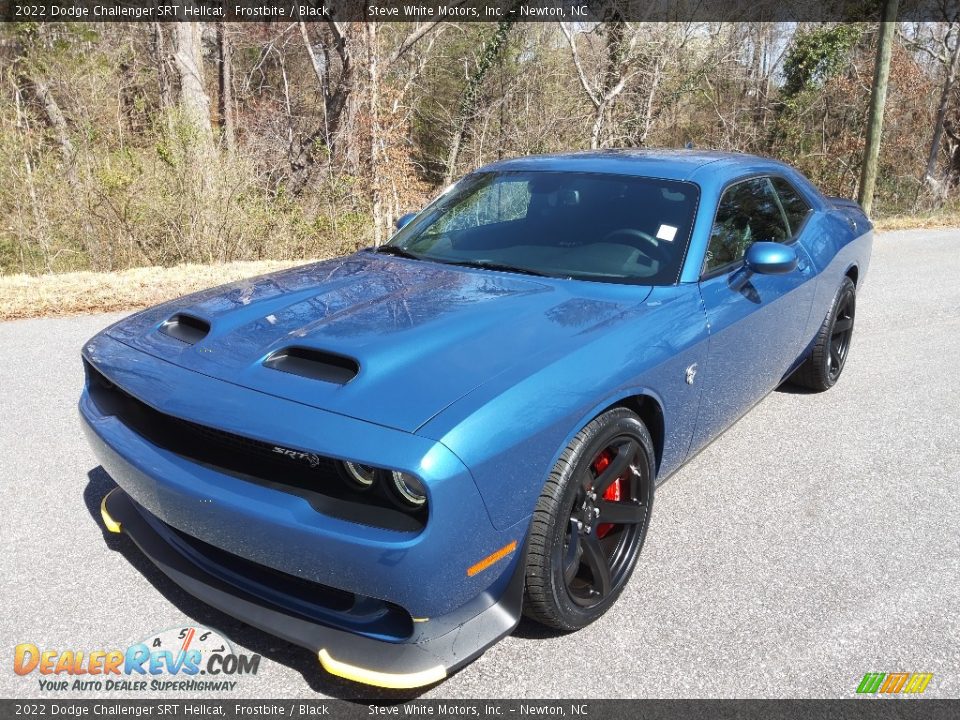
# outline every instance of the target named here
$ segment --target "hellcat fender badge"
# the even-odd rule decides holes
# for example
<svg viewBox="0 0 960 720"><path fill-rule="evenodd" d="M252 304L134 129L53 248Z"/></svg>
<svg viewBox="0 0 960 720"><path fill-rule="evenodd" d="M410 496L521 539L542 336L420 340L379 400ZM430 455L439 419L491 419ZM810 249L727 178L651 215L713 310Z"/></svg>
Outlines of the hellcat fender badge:
<svg viewBox="0 0 960 720"><path fill-rule="evenodd" d="M685 374L686 383L689 385L693 384L696 376L698 367L696 363L694 363L687 368Z"/></svg>

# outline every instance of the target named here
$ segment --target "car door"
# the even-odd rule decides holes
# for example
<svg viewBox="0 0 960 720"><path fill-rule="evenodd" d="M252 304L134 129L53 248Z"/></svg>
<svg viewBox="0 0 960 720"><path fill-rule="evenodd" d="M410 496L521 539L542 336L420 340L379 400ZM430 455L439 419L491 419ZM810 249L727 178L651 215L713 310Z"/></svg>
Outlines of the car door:
<svg viewBox="0 0 960 720"><path fill-rule="evenodd" d="M796 204L798 197L789 197L793 209L788 213L770 177L762 176L736 182L725 189L718 205L699 285L709 330L709 346L707 362L701 373L703 388L701 407L691 450L696 451L719 434L780 383L800 353L814 292L813 271L809 258L797 240L810 209L805 212ZM743 260L748 246L755 241L772 241L792 244L800 260L796 269L784 275L763 275L746 271Z"/></svg>

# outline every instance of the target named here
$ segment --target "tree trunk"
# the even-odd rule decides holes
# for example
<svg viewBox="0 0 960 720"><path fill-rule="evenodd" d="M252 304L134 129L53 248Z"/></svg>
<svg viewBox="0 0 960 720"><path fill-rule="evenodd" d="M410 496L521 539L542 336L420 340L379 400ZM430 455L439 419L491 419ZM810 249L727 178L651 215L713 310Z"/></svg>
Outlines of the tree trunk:
<svg viewBox="0 0 960 720"><path fill-rule="evenodd" d="M304 20L299 20L298 25L302 40L316 78L320 87L323 101L324 124L323 131L324 140L329 144L330 131L329 130L328 110L329 80L328 75L321 66L315 53Z"/></svg>
<svg viewBox="0 0 960 720"><path fill-rule="evenodd" d="M607 104L604 100L595 109L594 119L591 130L591 149L599 149L601 146L601 135L607 110Z"/></svg>
<svg viewBox="0 0 960 720"><path fill-rule="evenodd" d="M233 107L231 49L224 21L219 21L217 25L217 35L219 54L219 108L220 128L228 153L233 155L235 150L234 116Z"/></svg>
<svg viewBox="0 0 960 720"><path fill-rule="evenodd" d="M379 155L379 144L381 140L381 131L379 117L379 79L377 29L377 23L368 21L365 26L367 45L367 73L369 104L369 145L370 199L374 231L373 235L374 245L379 246L382 242L385 234Z"/></svg>
<svg viewBox="0 0 960 720"><path fill-rule="evenodd" d="M356 80L353 47L355 41L348 39L346 27L335 21L328 21L327 25L333 36L333 49L340 58L341 64L339 76L335 82L331 82L329 61L321 68L314 51L305 23L299 23L301 35L312 66L319 82L323 99L324 119L323 125L298 142L298 147L291 161L291 175L288 187L293 194L300 194L309 180L311 171L317 159L316 144L322 138L326 157L330 157L339 148L338 138L353 97Z"/></svg>
<svg viewBox="0 0 960 720"><path fill-rule="evenodd" d="M876 181L880 146L882 135L884 110L887 92L890 62L899 0L885 0L879 34L875 72L870 107L865 151L863 160L858 199L866 214L871 214Z"/></svg>
<svg viewBox="0 0 960 720"><path fill-rule="evenodd" d="M949 161L946 175L942 183L941 193L945 194L950 190L956 187L960 181L960 130L952 120L948 119L944 121L943 130L947 137L947 148Z"/></svg>
<svg viewBox="0 0 960 720"><path fill-rule="evenodd" d="M662 59L658 57L654 62L654 66L646 101L644 109L643 122L643 130L639 139L641 145L645 145L648 136L653 123L653 117L657 91L658 91L662 73Z"/></svg>
<svg viewBox="0 0 960 720"><path fill-rule="evenodd" d="M626 86L628 65L628 51L625 45L626 25L618 11L614 10L610 16L604 18L603 32L605 33L606 47L605 65L601 73L600 81L596 88L591 87L578 52L574 36L561 21L559 25L568 42L573 60L581 86L594 108L594 116L591 132L591 149L599 149L602 145L602 132L607 115L612 110L617 98Z"/></svg>
<svg viewBox="0 0 960 720"><path fill-rule="evenodd" d="M161 23L154 21L151 43L156 66L160 108L166 114L174 104L171 86L169 60ZM167 113L167 120L169 125L169 117Z"/></svg>
<svg viewBox="0 0 960 720"><path fill-rule="evenodd" d="M172 30L174 46L174 59L180 82L180 103L186 121L195 132L201 143L211 146L213 137L210 121L210 102L204 86L202 45L200 24L196 22L179 22L172 24Z"/></svg>
<svg viewBox="0 0 960 720"><path fill-rule="evenodd" d="M69 136L68 126L64 116L55 98L46 83L38 78L31 78L31 83L35 94L43 109L48 124L55 134L69 175L73 163L74 149Z"/></svg>

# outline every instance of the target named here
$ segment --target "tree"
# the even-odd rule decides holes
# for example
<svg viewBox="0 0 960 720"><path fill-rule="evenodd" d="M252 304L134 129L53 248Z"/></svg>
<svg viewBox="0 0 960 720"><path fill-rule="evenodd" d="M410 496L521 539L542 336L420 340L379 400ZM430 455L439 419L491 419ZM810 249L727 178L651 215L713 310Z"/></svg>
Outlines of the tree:
<svg viewBox="0 0 960 720"><path fill-rule="evenodd" d="M942 202L948 186L938 177L937 167L951 98L960 64L960 22L955 12L949 22L943 24L945 28L941 36L934 41L936 49L932 49L929 44L913 40L907 42L910 46L925 53L943 69L944 76L934 121L927 159L921 182L931 189Z"/></svg>
<svg viewBox="0 0 960 720"><path fill-rule="evenodd" d="M213 137L210 121L210 101L205 89L204 81L201 24L196 22L179 22L173 24L172 32L174 49L174 60L180 83L180 103L186 125L194 132L196 140L205 145L211 145Z"/></svg>
<svg viewBox="0 0 960 720"><path fill-rule="evenodd" d="M592 81L588 78L579 52L575 36L563 22L559 24L569 45L573 61L581 87L594 107L594 115L590 138L590 146L595 149L602 146L601 136L607 115L631 78L632 65L635 59L633 52L637 37L636 33L631 33L628 39L628 26L619 13L615 13L610 21L598 25L596 31L602 36L604 44L604 53L598 80Z"/></svg>
<svg viewBox="0 0 960 720"><path fill-rule="evenodd" d="M232 64L230 43L225 23L221 20L217 25L217 36L219 56L218 60L219 70L218 74L219 86L218 100L219 104L219 116L221 133L228 153L232 155L235 151L235 139L232 82Z"/></svg>
<svg viewBox="0 0 960 720"><path fill-rule="evenodd" d="M871 99L866 142L860 182L859 201L867 215L871 214L876 183L878 162L882 135L884 111L887 93L892 46L899 0L885 0L877 47L877 55Z"/></svg>
<svg viewBox="0 0 960 720"><path fill-rule="evenodd" d="M351 139L342 132L348 115L356 112L363 101L358 92L363 82L374 95L381 73L389 71L424 38L441 25L440 21L417 23L411 31L405 35L386 58L381 59L377 41L377 27L368 28L364 22L346 23L329 20L326 24L330 40L321 43L322 59L317 54L305 23L299 22L299 31L322 97L323 123L299 141L291 163L290 190L296 194L302 191L316 162L321 146L326 158L338 154L354 158L370 154L370 150L363 151L351 144ZM340 62L335 70L333 55ZM357 166L363 163L351 163Z"/></svg>
<svg viewBox="0 0 960 720"><path fill-rule="evenodd" d="M471 120L475 117L477 103L481 87L488 72L503 51L513 19L499 21L495 30L484 43L475 68L469 77L460 100L456 123L447 158L444 184L448 185L453 179L462 144L470 126Z"/></svg>

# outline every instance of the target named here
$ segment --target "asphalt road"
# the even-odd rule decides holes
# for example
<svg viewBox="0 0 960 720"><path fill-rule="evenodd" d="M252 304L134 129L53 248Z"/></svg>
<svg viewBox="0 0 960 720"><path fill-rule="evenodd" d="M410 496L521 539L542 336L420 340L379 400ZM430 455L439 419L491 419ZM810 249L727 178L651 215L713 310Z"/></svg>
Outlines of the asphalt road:
<svg viewBox="0 0 960 720"><path fill-rule="evenodd" d="M574 635L556 636L528 622L474 663L423 695L442 698L559 697L851 697L864 672L934 672L927 696L960 697L960 231L908 231L878 236L872 266L858 304L857 328L850 359L839 386L822 395L775 392L673 478L658 493L647 543L636 573L617 606L595 625ZM193 600L157 572L125 538L105 540L98 522L98 500L113 485L86 446L74 408L82 378L78 354L83 341L118 316L103 315L0 323L0 480L2 484L2 567L0 697L40 696L36 675L17 677L9 665L15 644L28 641L47 648L91 650L126 646L164 628L198 624L222 630L239 649L264 655L258 674L240 680L233 697L371 696L371 692L322 673L313 655L241 624Z"/></svg>

